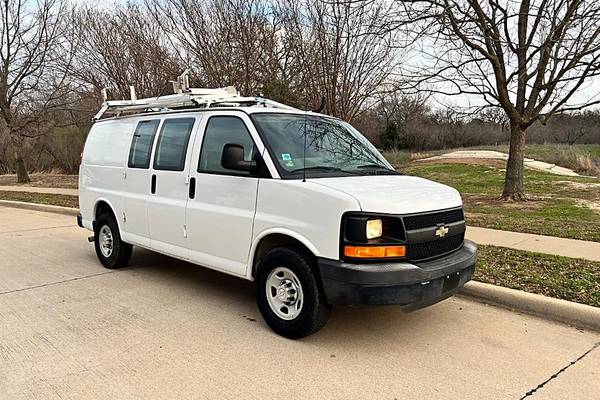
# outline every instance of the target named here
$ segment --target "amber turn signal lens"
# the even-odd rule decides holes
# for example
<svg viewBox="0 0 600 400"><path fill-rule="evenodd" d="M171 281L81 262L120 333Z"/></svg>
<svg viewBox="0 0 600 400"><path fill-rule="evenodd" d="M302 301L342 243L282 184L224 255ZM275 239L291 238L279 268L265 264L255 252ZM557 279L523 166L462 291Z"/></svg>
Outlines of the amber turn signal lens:
<svg viewBox="0 0 600 400"><path fill-rule="evenodd" d="M387 258L404 257L406 254L406 246L344 246L344 254L346 257L359 258Z"/></svg>

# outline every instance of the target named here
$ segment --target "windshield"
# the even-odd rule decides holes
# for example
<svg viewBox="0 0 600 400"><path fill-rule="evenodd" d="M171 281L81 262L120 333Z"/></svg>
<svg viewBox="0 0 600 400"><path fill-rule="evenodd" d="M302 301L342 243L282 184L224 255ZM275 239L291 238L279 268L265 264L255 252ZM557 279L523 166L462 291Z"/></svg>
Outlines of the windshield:
<svg viewBox="0 0 600 400"><path fill-rule="evenodd" d="M355 175L395 173L390 165L370 142L348 123L331 118L307 115L289 114L261 114L253 114L252 118L261 132L282 176L296 177L305 173L310 176Z"/></svg>

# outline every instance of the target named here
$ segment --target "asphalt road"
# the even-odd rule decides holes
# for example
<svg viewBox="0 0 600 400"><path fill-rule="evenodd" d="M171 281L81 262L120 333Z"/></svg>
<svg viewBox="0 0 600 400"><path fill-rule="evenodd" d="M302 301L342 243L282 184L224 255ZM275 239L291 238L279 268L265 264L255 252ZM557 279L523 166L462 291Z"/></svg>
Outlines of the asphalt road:
<svg viewBox="0 0 600 400"><path fill-rule="evenodd" d="M456 297L424 310L405 315L395 307L359 309L336 307L328 325L321 332L300 341L287 340L273 334L261 319L254 302L253 284L143 250L135 250L131 267L117 271L104 270L96 260L92 245L87 242L88 232L75 226L73 217L0 207L0 399L359 399L518 399L542 384L530 399L598 399L600 395L600 346L600 335Z"/></svg>

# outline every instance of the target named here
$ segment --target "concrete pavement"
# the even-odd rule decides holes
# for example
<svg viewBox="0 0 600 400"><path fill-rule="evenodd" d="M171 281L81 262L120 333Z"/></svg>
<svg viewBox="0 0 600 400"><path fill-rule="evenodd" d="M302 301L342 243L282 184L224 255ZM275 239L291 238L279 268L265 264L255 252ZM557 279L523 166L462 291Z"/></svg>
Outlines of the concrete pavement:
<svg viewBox="0 0 600 400"><path fill-rule="evenodd" d="M505 231L477 227L467 226L466 238L474 241L479 244L486 245L491 245L515 249L562 256L574 258L579 258L594 261L600 261L600 242L594 242L540 235Z"/></svg>
<svg viewBox="0 0 600 400"><path fill-rule="evenodd" d="M600 307L596 307L588 305L513 289L472 280L466 283L460 293L461 296L466 296L473 299L489 304L499 305L510 310L529 314L570 325L594 330L600 332Z"/></svg>
<svg viewBox="0 0 600 400"><path fill-rule="evenodd" d="M79 210L76 208L57 206L51 205L17 201L5 200L0 200L0 206L5 207L17 208L38 211L45 212L56 213L74 216L78 214Z"/></svg>
<svg viewBox="0 0 600 400"><path fill-rule="evenodd" d="M600 391L600 348L594 347L600 340L600 335L455 297L429 308L405 315L396 307L355 309L337 306L328 325L321 332L300 341L289 341L273 334L261 319L254 303L253 284L140 249L135 251L131 267L117 271L104 270L96 260L92 245L85 241L89 233L74 226L74 217L0 207L0 399L186 399L190 398L259 399L270 398L481 399L518 399L542 384L530 399L593 399Z"/></svg>

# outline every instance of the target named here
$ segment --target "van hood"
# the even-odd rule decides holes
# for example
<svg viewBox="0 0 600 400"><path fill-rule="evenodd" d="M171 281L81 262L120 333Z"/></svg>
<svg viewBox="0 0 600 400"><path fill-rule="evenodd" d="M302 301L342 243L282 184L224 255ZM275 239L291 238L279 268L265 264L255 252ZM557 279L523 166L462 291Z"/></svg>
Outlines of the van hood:
<svg viewBox="0 0 600 400"><path fill-rule="evenodd" d="M461 206L462 202L459 192L455 189L442 184L418 177L401 175L371 175L367 176L343 177L310 179L310 182L344 192L353 197L359 202L362 211L382 213L401 214L425 212Z"/></svg>

